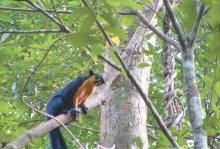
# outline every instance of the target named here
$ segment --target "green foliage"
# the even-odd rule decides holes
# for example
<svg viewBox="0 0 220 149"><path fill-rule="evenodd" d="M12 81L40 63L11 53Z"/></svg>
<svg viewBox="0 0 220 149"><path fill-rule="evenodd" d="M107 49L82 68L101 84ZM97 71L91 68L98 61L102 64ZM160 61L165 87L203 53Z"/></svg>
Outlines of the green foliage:
<svg viewBox="0 0 220 149"><path fill-rule="evenodd" d="M140 137L136 137L135 141L139 149L140 148L141 149L143 145L142 141Z"/></svg>
<svg viewBox="0 0 220 149"><path fill-rule="evenodd" d="M90 68L103 73L103 65L98 56L104 53L106 41L103 36L101 31L96 24L96 18L100 21L103 26L105 31L112 37L120 41L124 41L125 45L119 46L126 46L127 42L126 28L131 27L135 30L139 21L133 16L124 15L120 16L118 12L122 11L127 11L131 8L141 10L142 6L135 1L130 0L88 1L90 5L91 9L83 6L82 2L78 0L71 1L65 0L62 1L54 0L55 6L58 10L73 10L72 14L63 13L59 13L59 17L64 25L71 29L74 32L60 41L54 46L47 57L34 74L25 90L24 97L25 101L43 111L45 111L45 104L53 93L65 85L79 75L87 75ZM19 97L23 85L26 79L36 65L43 57L52 43L62 35L67 33L18 34L7 33L1 34L0 43L0 85L0 126L1 130L0 137L0 141L11 142L27 130L32 128L45 121L45 117L24 106ZM204 106L204 112L206 116L204 125L210 140L214 142L214 148L218 143L214 138L219 134L220 92L220 53L219 46L220 32L219 12L220 2L217 0L203 0L210 8L202 23L197 39L195 52L196 70L196 77L203 105L207 104L208 109ZM0 12L0 30L25 30L56 29L60 28L56 24L39 12L11 11L4 11ZM156 46L148 45L149 50L142 50L146 56L152 56L153 65L152 70L149 97L162 117L163 113L164 83L162 61L161 54L162 56L163 41L157 37L158 42ZM186 34L191 31L196 15L196 5L195 1L182 0L180 8L175 7L174 11L181 25L182 29ZM95 141L100 141L99 134L85 130L76 128L70 125L69 127L82 144L87 144L89 148L95 148ZM170 130L178 140L178 143L184 148L190 147L186 139L191 137L189 119L186 113L181 132L171 128ZM79 119L76 125L91 128L99 130L100 124L100 109L92 111L87 115ZM156 127L147 129L156 139L149 139L150 144L150 148L169 148L170 144L159 128ZM178 75L175 84L175 89L178 96L186 107L186 99L184 98L183 89L182 65L176 62L176 71ZM49 148L49 140L47 135L37 139L26 147L32 149L45 148ZM18 1L0 0L1 7L21 8L26 9L27 7ZM76 147L65 130L62 130L70 148ZM150 112L148 112L148 123L157 126L157 122ZM51 3L42 0L40 6L44 6L45 9L51 9ZM120 64L114 54L110 54L110 58L118 65ZM135 141L140 149L143 144L138 136ZM148 63L143 62L137 66L140 68L149 67ZM162 29L162 21L160 18L157 27ZM110 47L111 52L120 51ZM126 78L126 72L122 68L122 73ZM53 17L58 18L55 13L50 13ZM143 2L150 4L150 0L144 0ZM154 34L149 34L147 39ZM178 58L180 53L176 51Z"/></svg>
<svg viewBox="0 0 220 149"><path fill-rule="evenodd" d="M188 32L190 31L194 23L196 16L196 3L195 1L183 0L181 4L181 12L183 20L183 24L182 27Z"/></svg>
<svg viewBox="0 0 220 149"><path fill-rule="evenodd" d="M92 45L98 42L96 38L94 37L92 37L95 32L95 30L87 30L89 31L84 30L82 31L80 31L76 33L74 33L66 37L67 40L69 44L71 44L74 48L75 46L75 48L84 46L88 45Z"/></svg>

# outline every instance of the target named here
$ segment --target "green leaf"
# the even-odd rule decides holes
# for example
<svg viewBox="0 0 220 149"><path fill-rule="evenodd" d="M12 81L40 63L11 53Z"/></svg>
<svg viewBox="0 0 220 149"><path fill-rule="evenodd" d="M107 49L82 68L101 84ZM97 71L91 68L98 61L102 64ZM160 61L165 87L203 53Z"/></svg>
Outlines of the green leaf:
<svg viewBox="0 0 220 149"><path fill-rule="evenodd" d="M212 20L214 24L219 24L220 22L220 14L219 16L220 12L220 8L219 10L220 6L220 2L218 1L213 1L213 4L211 10L210 8L211 17L212 15Z"/></svg>
<svg viewBox="0 0 220 149"><path fill-rule="evenodd" d="M133 16L125 15L123 17L122 15L121 21L122 25L127 26L127 27L131 26L134 19L134 17Z"/></svg>
<svg viewBox="0 0 220 149"><path fill-rule="evenodd" d="M219 92L220 90L220 81L216 82L215 92L218 94L220 94Z"/></svg>
<svg viewBox="0 0 220 149"><path fill-rule="evenodd" d="M11 38L11 34L9 33L5 33L3 34L2 34L0 42L1 43L5 41L10 38Z"/></svg>
<svg viewBox="0 0 220 149"><path fill-rule="evenodd" d="M109 13L104 13L104 12L99 15L109 23L111 27L116 26L118 26L118 22L117 21L113 16L113 15Z"/></svg>
<svg viewBox="0 0 220 149"><path fill-rule="evenodd" d="M143 3L148 4L152 4L151 0L142 0Z"/></svg>
<svg viewBox="0 0 220 149"><path fill-rule="evenodd" d="M212 78L207 77L203 77L202 79L205 83L209 90L210 89L212 88L212 84L213 82Z"/></svg>
<svg viewBox="0 0 220 149"><path fill-rule="evenodd" d="M118 1L114 0L108 0L108 4L109 3L113 5L119 5L123 4L135 9L140 10L142 10L142 5L136 3L136 1L130 0L122 0Z"/></svg>
<svg viewBox="0 0 220 149"><path fill-rule="evenodd" d="M122 75L126 78L127 78L127 74L124 68L122 68L121 71Z"/></svg>
<svg viewBox="0 0 220 149"><path fill-rule="evenodd" d="M184 26L182 26L186 28L186 31L190 31L194 23L194 21L196 17L196 3L194 1L184 0L183 0L181 5L181 9L183 12Z"/></svg>
<svg viewBox="0 0 220 149"><path fill-rule="evenodd" d="M147 63L140 63L139 65L138 63L138 68L142 68L149 67L151 65Z"/></svg>
<svg viewBox="0 0 220 149"><path fill-rule="evenodd" d="M115 55L116 54L110 54L111 59L112 59L115 64L120 65L120 61L118 59ZM113 49L113 48L112 47L112 49Z"/></svg>
<svg viewBox="0 0 220 149"><path fill-rule="evenodd" d="M8 103L4 102L1 102L0 105L0 113L6 113L10 112L10 108Z"/></svg>
<svg viewBox="0 0 220 149"><path fill-rule="evenodd" d="M13 22L13 18L12 20L9 16L2 13L0 13L0 21L5 22Z"/></svg>
<svg viewBox="0 0 220 149"><path fill-rule="evenodd" d="M81 2L75 1L71 1L67 3L67 6L70 7L74 7L81 4L79 3Z"/></svg>
<svg viewBox="0 0 220 149"><path fill-rule="evenodd" d="M89 29L94 25L96 17L95 19L95 16L93 14L89 14L89 15L85 17L84 21L82 21L81 25L80 30L83 30L87 29L88 30Z"/></svg>
<svg viewBox="0 0 220 149"><path fill-rule="evenodd" d="M217 56L220 55L220 49L219 51L220 43L219 41L218 43L218 39L220 39L220 33L218 32L213 32L215 33L211 34L206 38L208 38L207 41L208 39L209 51L210 49L209 54L213 56Z"/></svg>
<svg viewBox="0 0 220 149"><path fill-rule="evenodd" d="M69 44L70 44L74 47L81 47L87 45L91 45L96 43L99 41L94 37L91 35L96 32L94 31L96 30L89 30L85 31L86 30L75 33L72 34L67 37L66 38Z"/></svg>
<svg viewBox="0 0 220 149"><path fill-rule="evenodd" d="M216 80L219 81L220 81L220 74L219 76L220 72L220 63L217 67L216 73L217 75L216 76Z"/></svg>
<svg viewBox="0 0 220 149"><path fill-rule="evenodd" d="M12 3L14 3L10 0L1 0L0 5L1 3L2 8L3 6L7 6L11 4Z"/></svg>
<svg viewBox="0 0 220 149"><path fill-rule="evenodd" d="M94 45L92 45L91 50L91 57L92 57L94 61L98 61L99 60L98 56L104 52L104 47L100 45L96 44Z"/></svg>
<svg viewBox="0 0 220 149"><path fill-rule="evenodd" d="M136 136L135 141L139 149L142 149L143 145L142 141L140 137L137 137Z"/></svg>
<svg viewBox="0 0 220 149"><path fill-rule="evenodd" d="M82 17L89 16L87 15L92 15L93 13L91 9L87 7L82 7L84 8L76 9L74 10L71 16L71 17L73 20L74 21Z"/></svg>
<svg viewBox="0 0 220 149"><path fill-rule="evenodd" d="M150 51L154 51L154 46L150 43L148 41L148 47Z"/></svg>
<svg viewBox="0 0 220 149"><path fill-rule="evenodd" d="M148 50L142 49L142 52L147 56L154 55L154 51L150 51Z"/></svg>
<svg viewBox="0 0 220 149"><path fill-rule="evenodd" d="M103 1L103 3L106 8L108 12L108 13L113 14L113 10L114 6L113 8L110 4L107 3L109 2Z"/></svg>
<svg viewBox="0 0 220 149"><path fill-rule="evenodd" d="M114 35L119 36L119 38L123 40L127 40L127 35L124 29L116 27L108 26L109 27L105 27L105 30L112 34L114 37Z"/></svg>

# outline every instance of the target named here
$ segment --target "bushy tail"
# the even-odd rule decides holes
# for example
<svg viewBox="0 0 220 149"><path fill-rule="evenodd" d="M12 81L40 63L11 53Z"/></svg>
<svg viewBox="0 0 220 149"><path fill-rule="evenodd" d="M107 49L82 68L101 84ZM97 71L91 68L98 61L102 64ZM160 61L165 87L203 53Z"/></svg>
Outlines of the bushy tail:
<svg viewBox="0 0 220 149"><path fill-rule="evenodd" d="M55 128L57 129L53 129L53 130L49 132L50 141L51 143L52 149L67 149L67 147L65 143L64 139L61 133L59 128Z"/></svg>

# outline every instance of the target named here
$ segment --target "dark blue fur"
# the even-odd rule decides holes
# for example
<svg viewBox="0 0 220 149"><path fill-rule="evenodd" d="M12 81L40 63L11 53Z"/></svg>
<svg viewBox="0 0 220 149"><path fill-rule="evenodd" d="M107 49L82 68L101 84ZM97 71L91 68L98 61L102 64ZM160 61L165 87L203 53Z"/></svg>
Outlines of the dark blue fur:
<svg viewBox="0 0 220 149"><path fill-rule="evenodd" d="M73 104L73 98L78 88L82 85L84 81L88 79L89 76L79 76L73 81L67 85L63 88L58 91L54 94L52 95L48 103L47 102L46 111L47 113L54 116L57 116L63 113L67 113L69 110L73 111L75 110ZM55 149L67 149L67 147L64 140L59 128L57 128L49 132L50 139L52 148ZM48 118L47 116L47 121L50 120L49 116Z"/></svg>

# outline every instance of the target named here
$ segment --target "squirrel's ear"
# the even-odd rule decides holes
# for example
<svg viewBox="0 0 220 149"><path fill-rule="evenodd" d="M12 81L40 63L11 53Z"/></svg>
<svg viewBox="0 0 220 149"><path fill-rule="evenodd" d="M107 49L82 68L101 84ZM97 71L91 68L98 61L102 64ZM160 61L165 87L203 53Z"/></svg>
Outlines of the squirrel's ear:
<svg viewBox="0 0 220 149"><path fill-rule="evenodd" d="M95 74L93 70L90 70L89 72L89 76L91 76Z"/></svg>

